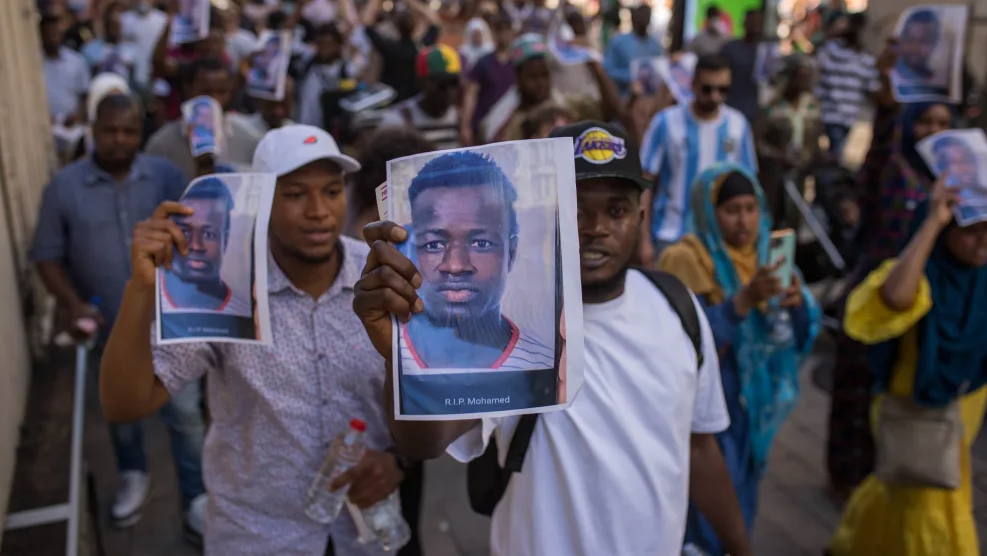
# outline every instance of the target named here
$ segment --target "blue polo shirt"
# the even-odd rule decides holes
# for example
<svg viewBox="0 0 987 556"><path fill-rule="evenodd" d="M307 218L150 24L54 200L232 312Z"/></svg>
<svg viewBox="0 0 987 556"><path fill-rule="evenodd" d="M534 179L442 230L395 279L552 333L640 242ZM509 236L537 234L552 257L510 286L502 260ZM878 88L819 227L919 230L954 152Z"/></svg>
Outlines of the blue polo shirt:
<svg viewBox="0 0 987 556"><path fill-rule="evenodd" d="M182 171L164 158L138 154L127 177L121 181L117 181L93 162L92 157L86 157L67 166L57 173L45 189L35 234L29 257L34 262L57 262L64 266L81 299L100 298L100 314L107 322L104 334L110 329L119 310L125 286L131 274L130 246L133 229L138 222L149 218L157 207L166 200L178 200L189 182Z"/></svg>

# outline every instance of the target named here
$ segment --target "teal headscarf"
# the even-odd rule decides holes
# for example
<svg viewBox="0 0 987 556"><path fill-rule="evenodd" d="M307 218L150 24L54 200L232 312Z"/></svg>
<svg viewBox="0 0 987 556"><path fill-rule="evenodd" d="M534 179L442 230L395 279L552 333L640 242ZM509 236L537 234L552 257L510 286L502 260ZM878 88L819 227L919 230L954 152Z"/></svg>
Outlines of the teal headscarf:
<svg viewBox="0 0 987 556"><path fill-rule="evenodd" d="M771 327L761 311L755 310L739 325L732 343L732 353L736 360L741 381L741 389L750 423L753 455L758 464L764 463L775 435L797 401L799 367L805 356L810 352L820 328L821 312L810 291L803 284L802 292L809 323L808 335L801 347L795 340L784 345L775 345L771 339ZM724 299L729 299L744 287L724 246L723 238L715 217L715 189L728 174L737 172L751 182L760 207L760 223L755 247L759 266L767 265L771 227L771 222L764 195L756 177L743 167L730 163L720 163L707 169L700 174L691 192L691 204L695 233L710 254L715 270L714 278L723 291Z"/></svg>

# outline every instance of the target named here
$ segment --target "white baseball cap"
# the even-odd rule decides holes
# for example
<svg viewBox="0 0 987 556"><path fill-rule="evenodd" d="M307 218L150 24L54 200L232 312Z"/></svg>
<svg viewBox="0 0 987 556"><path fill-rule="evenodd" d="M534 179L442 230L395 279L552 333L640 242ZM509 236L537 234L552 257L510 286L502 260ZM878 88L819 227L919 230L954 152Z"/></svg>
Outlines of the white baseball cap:
<svg viewBox="0 0 987 556"><path fill-rule="evenodd" d="M342 154L334 138L325 131L315 126L296 124L270 130L264 135L256 149L253 160L253 168L255 172L273 173L280 177L318 160L327 159L337 164L344 172L351 173L361 170L360 164L352 157Z"/></svg>

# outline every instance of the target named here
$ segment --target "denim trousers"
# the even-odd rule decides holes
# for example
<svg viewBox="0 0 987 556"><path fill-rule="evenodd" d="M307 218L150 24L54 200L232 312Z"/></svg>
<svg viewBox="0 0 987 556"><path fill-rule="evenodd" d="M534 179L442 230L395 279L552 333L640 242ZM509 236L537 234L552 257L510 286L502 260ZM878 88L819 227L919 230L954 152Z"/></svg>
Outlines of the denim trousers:
<svg viewBox="0 0 987 556"><path fill-rule="evenodd" d="M850 128L839 124L825 124L824 130L829 140L829 152L838 156L841 156L849 138Z"/></svg>
<svg viewBox="0 0 987 556"><path fill-rule="evenodd" d="M200 382L192 382L176 395L172 395L158 413L168 430L183 510L187 510L192 500L205 492L202 474L202 454L205 432L205 423L201 407L202 395L202 386ZM109 424L109 430L119 472L133 471L148 472L148 466L144 443L142 422L122 424ZM91 369L98 370L102 351L94 348L90 364Z"/></svg>

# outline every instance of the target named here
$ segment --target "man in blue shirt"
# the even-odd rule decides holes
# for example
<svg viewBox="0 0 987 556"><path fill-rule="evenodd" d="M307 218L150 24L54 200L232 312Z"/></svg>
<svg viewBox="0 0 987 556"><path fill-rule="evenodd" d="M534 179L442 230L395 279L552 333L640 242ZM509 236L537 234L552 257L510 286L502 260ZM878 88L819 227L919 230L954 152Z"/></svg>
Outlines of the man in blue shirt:
<svg viewBox="0 0 987 556"><path fill-rule="evenodd" d="M88 335L75 325L81 318L91 318L101 325L90 369L98 369L103 345L120 307L126 283L131 273L129 252L131 232L137 223L149 217L162 201L179 199L187 181L179 169L163 158L138 154L141 135L140 110L135 101L124 95L114 94L99 102L93 127L94 155L74 162L55 175L45 190L30 255L46 287L68 314L71 334L81 339ZM202 522L206 499L201 471L201 455L205 427L200 407L201 390L196 382L162 408L161 416L170 430L183 507L187 511L185 531L190 540L201 542ZM122 486L111 509L115 525L123 527L137 523L150 492L147 460L143 445L141 424L110 426ZM98 307L90 307L90 300L99 299Z"/></svg>
<svg viewBox="0 0 987 556"><path fill-rule="evenodd" d="M655 57L663 55L663 49L659 41L649 35L648 31L651 21L651 6L642 3L631 11L632 31L615 37L607 44L604 61L604 67L622 95L628 95L631 78L631 64L634 59Z"/></svg>

